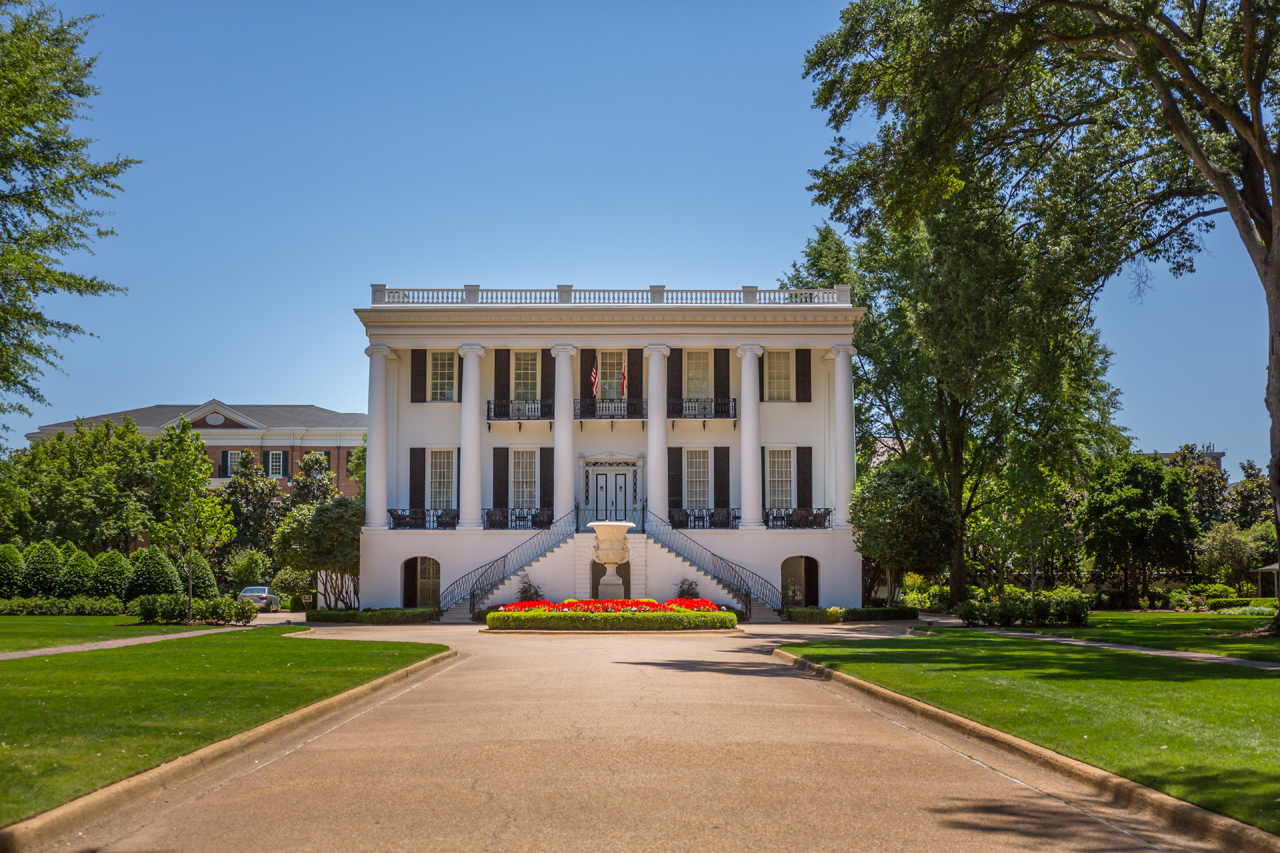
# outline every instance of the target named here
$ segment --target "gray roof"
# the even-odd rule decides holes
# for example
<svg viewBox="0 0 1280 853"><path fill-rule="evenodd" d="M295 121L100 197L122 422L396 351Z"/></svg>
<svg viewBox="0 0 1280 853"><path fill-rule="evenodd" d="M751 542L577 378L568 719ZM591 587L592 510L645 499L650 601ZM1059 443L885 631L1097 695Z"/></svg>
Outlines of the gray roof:
<svg viewBox="0 0 1280 853"><path fill-rule="evenodd" d="M215 408L233 420L237 413L270 428L366 428L367 416L363 413L342 413L312 405L239 405L225 404ZM89 423L97 423L107 420L119 421L128 416L142 429L158 429L182 415L204 408L211 403L189 405L163 404L82 418ZM39 432L46 434L75 429L75 420L38 427Z"/></svg>

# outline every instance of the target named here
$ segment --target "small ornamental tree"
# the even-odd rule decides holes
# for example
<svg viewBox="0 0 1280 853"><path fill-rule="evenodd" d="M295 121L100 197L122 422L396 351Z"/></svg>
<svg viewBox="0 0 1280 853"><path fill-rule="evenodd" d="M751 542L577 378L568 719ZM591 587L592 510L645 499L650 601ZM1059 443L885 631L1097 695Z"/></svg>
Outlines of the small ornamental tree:
<svg viewBox="0 0 1280 853"><path fill-rule="evenodd" d="M132 572L132 566L129 559L119 551L107 551L97 557L88 594L94 597L102 597L113 596L123 601L127 599L128 586Z"/></svg>
<svg viewBox="0 0 1280 853"><path fill-rule="evenodd" d="M56 595L58 587L58 580L62 570L63 557L60 551L52 542L45 540L30 545L23 556L24 568L22 587L23 595L33 597L52 597Z"/></svg>
<svg viewBox="0 0 1280 853"><path fill-rule="evenodd" d="M292 569L283 569L276 573L269 585L278 593L292 596L308 592L315 588L313 574Z"/></svg>
<svg viewBox="0 0 1280 853"><path fill-rule="evenodd" d="M91 557L73 546L64 555L65 559L62 570L59 575L56 592L59 598L69 598L88 595L95 569L95 565Z"/></svg>
<svg viewBox="0 0 1280 853"><path fill-rule="evenodd" d="M178 572L160 547L153 546L138 550L131 556L132 570L126 593L126 600L131 600L142 595L173 595L186 594L185 586Z"/></svg>
<svg viewBox="0 0 1280 853"><path fill-rule="evenodd" d="M278 529L274 546L277 558L287 568L302 572L317 574L318 588L327 608L359 608L359 542L364 513L363 501L340 497L318 506L304 504L293 508Z"/></svg>
<svg viewBox="0 0 1280 853"><path fill-rule="evenodd" d="M875 561L886 571L890 597L893 593L894 579L909 571L926 576L937 576L950 562L957 535L957 522L947 495L932 477L912 465L901 463L888 463L862 475L850 504L850 520L856 544L864 557Z"/></svg>
<svg viewBox="0 0 1280 853"><path fill-rule="evenodd" d="M212 599L218 597L219 592L217 583L209 563L204 557L198 554L194 554L189 557L192 569L192 597L199 599Z"/></svg>
<svg viewBox="0 0 1280 853"><path fill-rule="evenodd" d="M226 563L226 570L233 586L238 590L248 586L259 585L267 582L271 566L270 560L266 554L256 549L244 548L232 552Z"/></svg>
<svg viewBox="0 0 1280 853"><path fill-rule="evenodd" d="M25 568L21 551L15 546L11 544L0 545L0 599L7 599L17 597L21 594Z"/></svg>
<svg viewBox="0 0 1280 853"><path fill-rule="evenodd" d="M241 452L238 463L233 469L230 479L218 496L230 512L235 536L219 548L218 559L225 568L227 558L234 549L249 548L269 552L277 525L282 517L283 497L278 479L268 476L252 450L246 449Z"/></svg>

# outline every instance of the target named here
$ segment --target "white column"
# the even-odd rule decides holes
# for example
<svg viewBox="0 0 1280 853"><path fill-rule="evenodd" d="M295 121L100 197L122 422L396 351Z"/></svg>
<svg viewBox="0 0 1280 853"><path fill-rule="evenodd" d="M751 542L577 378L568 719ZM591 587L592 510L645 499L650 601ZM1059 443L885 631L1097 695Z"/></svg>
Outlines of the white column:
<svg viewBox="0 0 1280 853"><path fill-rule="evenodd" d="M387 420L386 401L387 357L391 350L385 346L370 346L364 351L369 358L369 390L366 456L366 514L365 527L369 529L385 529L389 528L387 508Z"/></svg>
<svg viewBox="0 0 1280 853"><path fill-rule="evenodd" d="M763 529L760 434L759 359L763 352L762 347L753 345L738 347L737 354L742 358L740 396L740 447L741 529Z"/></svg>
<svg viewBox="0 0 1280 853"><path fill-rule="evenodd" d="M834 425L835 441L834 464L835 499L833 523L835 527L845 528L849 526L849 504L855 481L855 451L852 356L857 352L852 346L839 346L831 348L835 362L834 395Z"/></svg>
<svg viewBox="0 0 1280 853"><path fill-rule="evenodd" d="M386 437L387 507L394 507L397 503L399 477L401 473L398 463L398 372L400 360L393 351L387 355L386 382L386 401L387 423Z"/></svg>
<svg viewBox="0 0 1280 853"><path fill-rule="evenodd" d="M576 354L576 349L568 345L559 345L551 347L551 353L555 357L554 440L554 516L557 520L574 509L576 476L574 452L574 390L572 356Z"/></svg>
<svg viewBox="0 0 1280 853"><path fill-rule="evenodd" d="M668 468L666 414L667 410L666 359L670 352L669 347L662 345L650 345L643 350L648 360L647 369L647 444L646 489L648 510L663 519L668 518Z"/></svg>
<svg viewBox="0 0 1280 853"><path fill-rule="evenodd" d="M459 529L482 529L482 473L480 443L484 424L485 402L482 398L480 377L481 369L481 357L484 353L484 347L476 345L467 345L459 348L459 354L463 361L463 372L460 445L461 449L459 480Z"/></svg>

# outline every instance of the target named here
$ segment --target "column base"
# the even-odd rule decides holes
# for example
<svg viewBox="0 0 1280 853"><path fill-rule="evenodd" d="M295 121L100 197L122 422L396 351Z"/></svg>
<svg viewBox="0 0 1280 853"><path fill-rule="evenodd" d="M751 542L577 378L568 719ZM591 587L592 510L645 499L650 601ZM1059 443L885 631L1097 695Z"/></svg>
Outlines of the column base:
<svg viewBox="0 0 1280 853"><path fill-rule="evenodd" d="M387 522L367 522L362 527L362 531L370 531L389 530L391 525Z"/></svg>
<svg viewBox="0 0 1280 853"><path fill-rule="evenodd" d="M762 520L751 521L745 520L739 520L738 530L761 530L766 529Z"/></svg>
<svg viewBox="0 0 1280 853"><path fill-rule="evenodd" d="M472 521L468 521L460 520L455 528L458 530L482 530L484 529L482 521L478 520Z"/></svg>

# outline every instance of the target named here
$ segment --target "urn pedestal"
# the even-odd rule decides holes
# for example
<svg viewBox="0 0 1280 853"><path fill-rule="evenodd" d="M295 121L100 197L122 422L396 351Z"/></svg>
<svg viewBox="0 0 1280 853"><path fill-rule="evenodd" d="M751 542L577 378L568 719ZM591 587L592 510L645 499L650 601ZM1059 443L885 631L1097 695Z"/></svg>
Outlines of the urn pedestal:
<svg viewBox="0 0 1280 853"><path fill-rule="evenodd" d="M598 600L618 600L625 598L625 590L623 582L616 572L617 566L628 560L629 556L626 533L635 526L629 522L598 521L589 523L595 534L593 558L604 566L606 571L599 584Z"/></svg>

